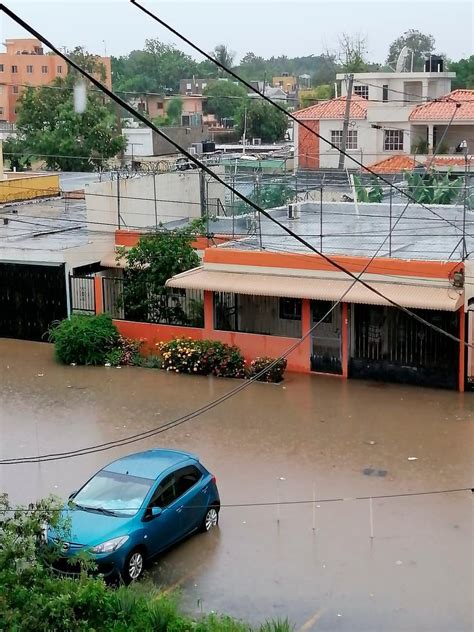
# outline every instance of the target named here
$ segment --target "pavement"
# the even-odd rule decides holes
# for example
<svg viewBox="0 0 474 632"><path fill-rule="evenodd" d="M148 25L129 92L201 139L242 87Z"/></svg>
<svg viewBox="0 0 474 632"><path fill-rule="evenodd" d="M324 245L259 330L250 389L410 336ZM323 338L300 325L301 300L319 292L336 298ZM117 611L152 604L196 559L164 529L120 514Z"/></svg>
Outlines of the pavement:
<svg viewBox="0 0 474 632"><path fill-rule="evenodd" d="M474 561L472 495L470 491L373 499L371 516L369 500L352 500L357 497L469 488L473 486L474 395L327 377L289 374L281 385L252 384L232 399L196 419L146 441L69 460L26 465L0 466L0 491L8 491L13 502L25 503L51 493L65 498L99 468L123 454L159 446L185 449L199 454L204 464L216 475L223 504L219 528L209 534L195 535L160 557L148 570L152 580L166 591L180 590L182 607L190 613L217 611L256 623L272 617L289 618L297 630L381 632L470 632L473 628ZM149 369L60 366L54 361L52 347L46 344L0 339L0 454L3 458L69 450L117 439L161 425L227 392L239 383L233 380L176 375ZM316 499L317 503L283 504Z"/></svg>

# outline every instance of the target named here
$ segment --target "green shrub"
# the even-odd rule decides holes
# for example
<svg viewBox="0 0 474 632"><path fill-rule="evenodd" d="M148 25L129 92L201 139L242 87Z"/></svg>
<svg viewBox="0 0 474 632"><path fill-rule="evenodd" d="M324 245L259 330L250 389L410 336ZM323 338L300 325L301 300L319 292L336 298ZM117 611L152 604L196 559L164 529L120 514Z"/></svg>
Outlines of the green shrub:
<svg viewBox="0 0 474 632"><path fill-rule="evenodd" d="M192 373L204 375L213 375L223 377L234 377L241 378L245 377L245 361L239 349L235 346L230 346L217 341L207 340L193 340L189 338L177 338L167 342L157 344L162 358L162 365L165 370L181 373Z"/></svg>
<svg viewBox="0 0 474 632"><path fill-rule="evenodd" d="M49 341L54 342L56 356L59 361L65 364L95 365L104 364L107 355L118 343L119 335L117 330L108 314L102 314L95 316L79 314L75 314L53 326L49 331Z"/></svg>
<svg viewBox="0 0 474 632"><path fill-rule="evenodd" d="M163 368L163 363L161 357L153 354L149 356L139 356L136 363L138 367L139 366L144 368L159 369Z"/></svg>
<svg viewBox="0 0 474 632"><path fill-rule="evenodd" d="M120 365L131 366L140 365L140 349L142 345L142 340L137 340L129 339L122 336L119 336L115 346L106 356L106 363L116 366Z"/></svg>
<svg viewBox="0 0 474 632"><path fill-rule="evenodd" d="M274 358L266 357L258 357L249 365L248 376L250 378L254 377L273 363L275 363L271 368L259 377L256 379L259 381L263 381L277 383L283 380L283 376L287 366L287 359L281 359L275 360Z"/></svg>

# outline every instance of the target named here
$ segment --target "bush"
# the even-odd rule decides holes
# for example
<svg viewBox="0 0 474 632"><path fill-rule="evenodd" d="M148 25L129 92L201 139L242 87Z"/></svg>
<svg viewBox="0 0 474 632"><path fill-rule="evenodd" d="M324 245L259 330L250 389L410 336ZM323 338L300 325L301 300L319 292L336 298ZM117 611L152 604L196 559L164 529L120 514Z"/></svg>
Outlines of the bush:
<svg viewBox="0 0 474 632"><path fill-rule="evenodd" d="M64 364L97 365L104 364L107 355L118 343L119 335L117 330L108 314L102 314L95 316L79 314L75 314L49 329L49 341L55 343L55 351L57 359Z"/></svg>
<svg viewBox="0 0 474 632"><path fill-rule="evenodd" d="M251 362L248 372L248 377L250 378L254 377L274 362L275 362L274 366L256 379L259 381L264 381L273 383L277 383L283 380L283 376L287 366L287 359L281 359L275 360L274 358L266 357L259 357Z"/></svg>
<svg viewBox="0 0 474 632"><path fill-rule="evenodd" d="M142 341L129 339L119 335L116 345L106 356L105 361L113 366L123 365L128 366L140 365L140 349L142 345Z"/></svg>
<svg viewBox="0 0 474 632"><path fill-rule="evenodd" d="M167 342L158 344L162 359L162 365L165 370L181 373L192 373L204 375L213 375L223 377L235 377L240 378L245 377L245 361L239 349L234 346L230 346L220 342L208 340L198 341L187 338L177 338Z"/></svg>

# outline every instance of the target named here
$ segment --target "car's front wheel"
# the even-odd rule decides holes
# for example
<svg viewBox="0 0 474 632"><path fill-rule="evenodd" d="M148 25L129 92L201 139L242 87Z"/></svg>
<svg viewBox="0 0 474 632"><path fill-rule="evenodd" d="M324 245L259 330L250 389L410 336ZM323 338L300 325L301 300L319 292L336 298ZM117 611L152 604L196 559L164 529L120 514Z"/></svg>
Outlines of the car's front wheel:
<svg viewBox="0 0 474 632"><path fill-rule="evenodd" d="M213 505L207 509L206 513L203 519L201 526L201 531L208 532L217 526L219 517L219 507Z"/></svg>
<svg viewBox="0 0 474 632"><path fill-rule="evenodd" d="M123 571L122 576L125 583L128 584L139 579L142 575L144 570L144 558L143 551L139 549L134 549L128 556L125 562Z"/></svg>

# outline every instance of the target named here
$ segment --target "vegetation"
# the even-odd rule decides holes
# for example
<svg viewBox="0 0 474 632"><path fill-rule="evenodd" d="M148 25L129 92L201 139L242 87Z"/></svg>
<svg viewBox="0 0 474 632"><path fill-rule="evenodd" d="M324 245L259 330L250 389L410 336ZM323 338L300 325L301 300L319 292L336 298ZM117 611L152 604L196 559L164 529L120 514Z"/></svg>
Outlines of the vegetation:
<svg viewBox="0 0 474 632"><path fill-rule="evenodd" d="M178 300L173 300L172 294L165 286L167 280L173 276L199 265L199 258L192 245L194 237L202 231L202 223L200 220L181 228L142 237L137 245L129 250L119 252L117 256L126 256L128 266L125 270L123 295L121 300L127 319L144 322L178 324L188 324L188 318Z"/></svg>
<svg viewBox="0 0 474 632"><path fill-rule="evenodd" d="M374 178L372 185L368 187L364 186L360 177L354 174L354 184L356 192L358 202L367 203L380 203L383 198L383 190L378 181Z"/></svg>
<svg viewBox="0 0 474 632"><path fill-rule="evenodd" d="M96 316L80 314L73 314L70 318L54 324L49 331L49 341L55 343L55 353L58 360L65 364L96 365L104 364L105 358L117 345L119 341L119 334L108 314L101 314Z"/></svg>
<svg viewBox="0 0 474 632"><path fill-rule="evenodd" d="M340 66L340 71L347 73L358 73L370 70L368 59L367 39L358 34L356 35L350 35L343 32L339 38L339 50L337 54L337 59Z"/></svg>
<svg viewBox="0 0 474 632"><path fill-rule="evenodd" d="M142 345L142 341L129 339L119 335L118 339L117 339L113 348L105 355L105 363L114 366L129 366L142 365L140 353L140 349Z"/></svg>
<svg viewBox="0 0 474 632"><path fill-rule="evenodd" d="M254 377L275 363L272 367L267 370L264 374L257 378L260 381L276 383L283 381L283 376L287 366L287 359L276 359L264 356L266 357L259 357L250 363L248 371L248 377L250 378Z"/></svg>
<svg viewBox="0 0 474 632"><path fill-rule="evenodd" d="M462 59L457 62L451 62L449 65L449 70L456 73L456 77L453 81L453 88L456 89L461 88L470 89L474 89L474 55L472 55L466 59Z"/></svg>
<svg viewBox="0 0 474 632"><path fill-rule="evenodd" d="M245 121L246 123L246 135L247 139L254 138L259 138L265 143L273 143L282 140L285 136L288 126L288 120L286 115L268 103L259 98L255 98L242 105L237 113L237 119L238 133L242 136L244 131Z"/></svg>
<svg viewBox="0 0 474 632"><path fill-rule="evenodd" d="M203 375L213 375L221 377L233 377L240 378L245 377L245 361L239 349L217 341L205 340L193 340L189 338L176 338L168 342L158 344L162 359L162 365L165 370L180 373L191 373Z"/></svg>
<svg viewBox="0 0 474 632"><path fill-rule="evenodd" d="M435 48L435 40L433 36L429 34L424 34L419 31L414 29L410 29L394 40L390 46L388 56L386 61L387 65L395 68L397 63L398 58L402 50L406 45L410 50L410 54L407 60L407 68L411 69L411 52L413 52L413 71L422 71L424 67L424 63L427 57L432 54Z"/></svg>
<svg viewBox="0 0 474 632"><path fill-rule="evenodd" d="M232 81L216 81L205 88L204 94L207 98L204 104L204 109L205 113L214 114L220 121L224 118L234 118L241 107L247 100L247 91L243 86Z"/></svg>
<svg viewBox="0 0 474 632"><path fill-rule="evenodd" d="M183 100L179 97L174 97L170 102L167 107L166 114L165 116L159 116L155 118L153 122L158 126L177 126L181 125L181 117L183 106Z"/></svg>
<svg viewBox="0 0 474 632"><path fill-rule="evenodd" d="M328 100L334 97L334 89L333 85L327 84L323 84L316 87L312 90L303 92L300 99L300 104L302 108L308 107L316 104L320 101Z"/></svg>
<svg viewBox="0 0 474 632"><path fill-rule="evenodd" d="M287 185L283 184L269 184L262 187L256 186L253 192L246 197L259 206L264 209L269 209L281 207L287 205L295 196L295 190ZM245 202L241 201L235 205L234 210L235 214L244 214L253 212L253 208Z"/></svg>
<svg viewBox="0 0 474 632"><path fill-rule="evenodd" d="M405 174L409 192L417 202L427 204L453 204L459 197L463 186L463 182L462 178L452 178L450 173L442 174L431 172L421 174L417 172L410 172Z"/></svg>
<svg viewBox="0 0 474 632"><path fill-rule="evenodd" d="M176 595L166 595L147 582L141 582L116 588L107 585L102 578L89 576L85 571L78 579L60 578L52 573L50 563L59 554L55 547L46 547L42 538L45 523L52 525L56 531L66 537L69 530L67 522L61 516L61 502L51 498L37 502L26 511L24 507L13 508L6 495L0 495L0 625L0 629L18 632L49 632L53 630L65 630L72 632L91 630L98 632L139 632L151 630L158 632L251 632L252 628L248 625L229 618L215 615L205 616L196 621L180 613ZM264 623L255 632L289 632L293 629L287 621L277 621Z"/></svg>

